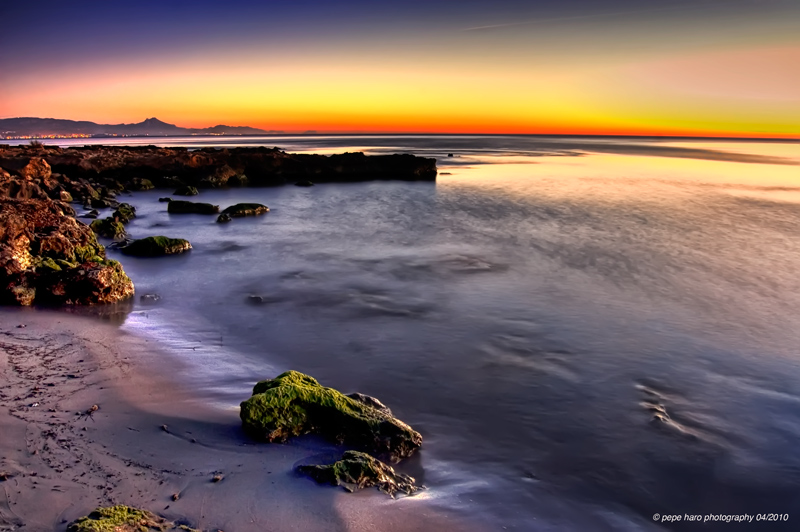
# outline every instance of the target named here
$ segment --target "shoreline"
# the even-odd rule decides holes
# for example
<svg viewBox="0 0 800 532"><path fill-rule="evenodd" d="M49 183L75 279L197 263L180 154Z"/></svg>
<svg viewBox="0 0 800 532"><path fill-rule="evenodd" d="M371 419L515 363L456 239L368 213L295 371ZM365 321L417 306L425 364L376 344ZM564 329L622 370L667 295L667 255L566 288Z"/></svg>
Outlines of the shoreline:
<svg viewBox="0 0 800 532"><path fill-rule="evenodd" d="M125 503L203 530L281 530L404 531L437 529L478 530L442 509L426 503L424 496L394 500L372 489L351 495L339 489L321 486L292 472L296 464L337 448L313 438L300 438L285 445L252 442L242 433L238 413L206 407L187 387L169 380L180 364L163 353L157 345L93 318L36 309L1 309L0 314L0 373L5 384L0 391L4 407L0 413L0 431L5 435L0 444L0 471L9 477L0 483L0 530L64 530L68 523L100 506ZM90 416L80 415L94 405L100 408ZM214 475L223 475L221 482L211 482Z"/></svg>

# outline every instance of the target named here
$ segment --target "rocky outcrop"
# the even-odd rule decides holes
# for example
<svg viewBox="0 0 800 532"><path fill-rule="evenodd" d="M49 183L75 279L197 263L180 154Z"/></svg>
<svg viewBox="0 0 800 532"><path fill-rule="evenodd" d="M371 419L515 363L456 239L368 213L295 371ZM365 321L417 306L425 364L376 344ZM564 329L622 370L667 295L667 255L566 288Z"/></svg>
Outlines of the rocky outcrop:
<svg viewBox="0 0 800 532"><path fill-rule="evenodd" d="M136 240L120 248L122 253L128 255L142 257L154 257L182 253L191 250L192 247L189 241L182 239L171 238L163 236L153 236Z"/></svg>
<svg viewBox="0 0 800 532"><path fill-rule="evenodd" d="M134 287L118 262L106 259L105 250L89 227L75 219L73 209L64 203L48 200L20 200L0 199L0 303L18 305L44 304L49 305L111 303L126 299L133 295Z"/></svg>
<svg viewBox="0 0 800 532"><path fill-rule="evenodd" d="M410 495L419 490L420 486L416 485L413 477L397 472L390 466L385 464L369 455L358 451L346 451L341 459L329 465L301 465L296 468L298 472L308 475L319 483L341 486L351 492L373 486L393 497L399 492Z"/></svg>
<svg viewBox="0 0 800 532"><path fill-rule="evenodd" d="M219 213L219 206L207 203L193 202L182 200L173 200L168 203L168 212L172 214L214 214Z"/></svg>
<svg viewBox="0 0 800 532"><path fill-rule="evenodd" d="M241 203L225 208L218 218L216 222L223 223L231 221L231 218L251 216L257 216L269 212L269 209L266 205L254 203Z"/></svg>
<svg viewBox="0 0 800 532"><path fill-rule="evenodd" d="M257 383L254 388L252 397L241 403L240 415L245 431L254 438L274 442L283 442L294 436L310 433L318 434L330 440L350 446L394 462L413 454L422 445L422 436L409 426L385 411L346 396L333 389L324 387L311 377L295 371L288 371L275 378Z"/></svg>
<svg viewBox="0 0 800 532"><path fill-rule="evenodd" d="M359 152L336 155L288 154L276 148L205 148L191 151L185 148L160 148L153 146L129 147L94 146L67 148L36 146L0 146L0 167L5 168L12 177L51 182L67 191L77 200L100 196L97 189L105 186L109 191L144 190L154 187L179 187L214 188L230 186L270 186L296 183L302 186L311 183L392 179L413 180L436 180L436 160L406 154L369 156ZM52 173L48 178L46 164Z"/></svg>

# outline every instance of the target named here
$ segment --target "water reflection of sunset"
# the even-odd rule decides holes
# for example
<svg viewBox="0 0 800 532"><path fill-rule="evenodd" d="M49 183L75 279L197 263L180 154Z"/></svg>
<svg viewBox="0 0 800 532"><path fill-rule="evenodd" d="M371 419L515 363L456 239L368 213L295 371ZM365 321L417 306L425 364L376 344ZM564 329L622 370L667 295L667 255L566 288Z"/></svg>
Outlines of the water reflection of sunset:
<svg viewBox="0 0 800 532"><path fill-rule="evenodd" d="M800 203L800 143L695 143L672 145L737 153L744 149L747 154L784 158L797 164L761 164L680 158L588 153L582 156L506 157L473 158L474 165L443 167L438 182L439 191L446 192L449 187L478 187L504 195L600 202L659 202L692 201L697 194L724 194L775 201ZM488 161L501 164L479 164Z"/></svg>

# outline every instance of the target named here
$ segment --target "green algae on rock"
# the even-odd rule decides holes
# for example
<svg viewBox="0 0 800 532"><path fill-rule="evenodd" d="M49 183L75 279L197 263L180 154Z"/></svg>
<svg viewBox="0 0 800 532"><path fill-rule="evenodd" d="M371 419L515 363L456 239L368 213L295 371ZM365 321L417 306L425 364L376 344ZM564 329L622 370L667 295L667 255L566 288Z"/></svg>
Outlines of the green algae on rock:
<svg viewBox="0 0 800 532"><path fill-rule="evenodd" d="M219 213L219 206L206 203L186 201L184 200L173 200L168 203L168 213L175 214L214 214Z"/></svg>
<svg viewBox="0 0 800 532"><path fill-rule="evenodd" d="M123 224L130 222L137 215L135 214L136 210L135 207L127 203L121 203L113 213L112 216L113 219Z"/></svg>
<svg viewBox="0 0 800 532"><path fill-rule="evenodd" d="M98 219L91 222L90 227L95 233L101 236L114 239L125 236L126 231L122 223L114 218L108 217L104 219Z"/></svg>
<svg viewBox="0 0 800 532"><path fill-rule="evenodd" d="M171 238L163 236L152 236L136 240L125 246L120 249L123 254L142 257L151 257L182 253L193 248L189 241L183 239Z"/></svg>
<svg viewBox="0 0 800 532"><path fill-rule="evenodd" d="M269 212L269 208L265 205L256 203L240 203L232 206L228 207L222 211L222 214L227 214L232 217L257 216Z"/></svg>
<svg viewBox="0 0 800 532"><path fill-rule="evenodd" d="M155 515L151 512L122 505L98 508L89 514L74 521L67 528L67 532L145 532L149 530L168 531L176 531L181 530L189 532L194 530L184 525L180 525Z"/></svg>
<svg viewBox="0 0 800 532"><path fill-rule="evenodd" d="M0 304L21 305L41 304L58 305L113 303L133 296L134 286L118 262L105 259L105 248L98 243L95 234L88 226L75 220L73 210L65 204L49 200L0 200Z"/></svg>
<svg viewBox="0 0 800 532"><path fill-rule="evenodd" d="M252 397L241 403L240 417L245 431L255 438L273 442L283 442L294 436L310 433L318 434L336 442L360 449L394 462L409 456L422 445L422 436L408 425L384 411L346 396L336 390L322 386L314 378L296 371L288 371L275 378L257 383L254 388Z"/></svg>
<svg viewBox="0 0 800 532"><path fill-rule="evenodd" d="M373 486L393 497L398 491L410 495L422 488L416 485L413 477L397 472L390 466L364 453L350 450L344 453L342 459L328 465L303 465L296 467L297 471L308 475L318 482L342 487L351 492Z"/></svg>

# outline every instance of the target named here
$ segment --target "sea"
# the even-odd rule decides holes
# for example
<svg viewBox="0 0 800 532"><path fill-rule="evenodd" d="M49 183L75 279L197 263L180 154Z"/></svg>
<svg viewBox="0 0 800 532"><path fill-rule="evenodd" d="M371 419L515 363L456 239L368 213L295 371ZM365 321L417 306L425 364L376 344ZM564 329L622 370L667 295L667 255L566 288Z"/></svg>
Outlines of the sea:
<svg viewBox="0 0 800 532"><path fill-rule="evenodd" d="M798 530L800 517L800 142L697 139L506 136L351 136L201 137L54 141L62 146L94 143L200 147L269 146L300 153L407 153L436 158L439 173L435 182L378 181L202 191L194 200L227 206L240 202L265 203L270 213L219 225L211 215L168 215L162 189L120 196L138 210L128 229L133 238L157 235L189 239L194 249L185 255L154 259L130 258L109 250L135 282L137 298L118 325L125 331L153 339L185 368L177 376L214 408L236 411L256 381L293 369L312 375L328 387L376 396L425 437L421 452L398 469L414 474L427 488L419 497L496 530ZM158 301L139 299L156 293Z"/></svg>

